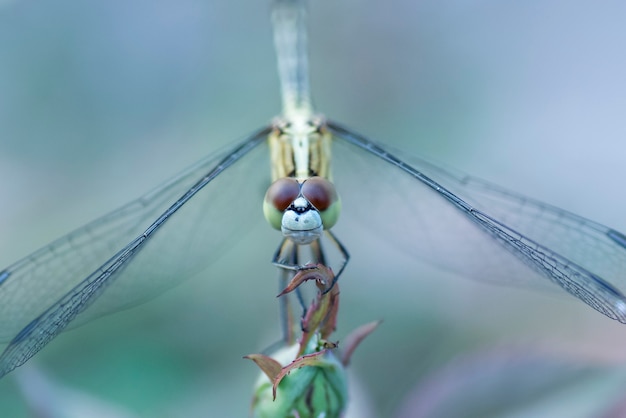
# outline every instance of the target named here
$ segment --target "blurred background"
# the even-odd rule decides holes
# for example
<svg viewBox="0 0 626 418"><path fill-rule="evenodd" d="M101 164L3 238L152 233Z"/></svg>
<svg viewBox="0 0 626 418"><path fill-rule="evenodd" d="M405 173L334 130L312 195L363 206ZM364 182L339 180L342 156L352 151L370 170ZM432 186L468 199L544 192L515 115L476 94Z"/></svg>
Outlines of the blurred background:
<svg viewBox="0 0 626 418"><path fill-rule="evenodd" d="M625 231L623 181L626 177L626 79L626 6L623 2L545 1L506 2L489 0L439 2L400 0L373 2L316 0L310 3L310 57L313 94L317 110L377 140L417 155L423 154L474 175ZM198 159L264 125L281 110L269 19L270 1L182 0L78 1L0 0L0 266L5 266L63 234L150 190ZM270 259L275 245L244 240L228 250L213 269L215 280L193 279L142 306L103 318L60 336L30 362L61 386L74 388L139 416L245 416L257 368L240 357L261 350L278 338L276 301L258 297L267 279L251 273ZM625 359L626 328L570 297L478 283L444 274L410 259L374 235L355 230L365 249L385 259L385 265L352 263L342 280L342 315L338 337L360 324L384 317L385 323L356 351L351 368L374 416L390 416L413 387L461 355L509 346L533 347L582 364L617 365ZM34 415L13 373L0 381L0 415L15 417ZM236 282L225 276L245 259Z"/></svg>

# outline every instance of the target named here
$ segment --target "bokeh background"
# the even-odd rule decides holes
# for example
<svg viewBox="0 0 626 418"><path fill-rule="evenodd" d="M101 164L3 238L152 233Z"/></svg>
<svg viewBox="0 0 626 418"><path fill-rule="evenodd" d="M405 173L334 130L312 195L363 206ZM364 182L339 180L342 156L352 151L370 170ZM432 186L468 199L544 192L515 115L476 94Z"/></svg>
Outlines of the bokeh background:
<svg viewBox="0 0 626 418"><path fill-rule="evenodd" d="M433 1L394 0L377 2L315 0L310 6L310 61L315 104L320 111L376 139L414 154L425 154L454 167L625 231L626 110L626 5L619 1ZM203 156L267 123L280 107L269 19L270 1L78 1L0 0L0 265L5 266L64 233L144 193ZM263 349L278 337L275 300L259 296L275 276L266 266L275 244L242 239L212 268L212 280L192 279L147 304L96 321L60 336L31 362L60 385L78 390L140 416L245 416L256 368L240 357ZM532 347L581 364L592 362L617 368L625 358L626 328L567 296L477 283L444 274L406 257L389 243L394 238L363 234L363 252L378 255L381 263L353 261L342 280L342 319L339 336L362 323L383 317L386 323L356 352L351 370L374 416L388 416L396 411L411 388L461 355L510 346ZM0 416L20 417L33 415L13 374L0 381Z"/></svg>

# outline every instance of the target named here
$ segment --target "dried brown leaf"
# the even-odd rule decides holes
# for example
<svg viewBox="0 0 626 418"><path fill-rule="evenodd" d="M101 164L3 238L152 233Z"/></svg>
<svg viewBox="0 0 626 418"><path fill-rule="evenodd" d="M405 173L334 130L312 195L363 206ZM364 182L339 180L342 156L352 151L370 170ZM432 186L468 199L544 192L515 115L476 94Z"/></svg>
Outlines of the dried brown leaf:
<svg viewBox="0 0 626 418"><path fill-rule="evenodd" d="M272 382L274 381L281 372L282 366L279 362L268 356L261 354L251 354L243 357L251 360L255 362Z"/></svg>

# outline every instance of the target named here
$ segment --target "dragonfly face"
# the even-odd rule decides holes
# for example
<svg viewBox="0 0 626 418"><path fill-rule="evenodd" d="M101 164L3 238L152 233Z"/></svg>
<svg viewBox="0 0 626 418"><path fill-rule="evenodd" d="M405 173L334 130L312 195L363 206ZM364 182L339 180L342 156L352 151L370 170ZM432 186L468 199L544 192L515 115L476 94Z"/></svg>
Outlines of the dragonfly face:
<svg viewBox="0 0 626 418"><path fill-rule="evenodd" d="M312 177L301 182L293 178L283 178L276 181L269 187L265 197L263 208L266 219L274 229L281 230L284 236L298 244L309 244L320 237L324 229L329 229L336 223L340 210L340 202L334 185L326 179L319 177Z"/></svg>

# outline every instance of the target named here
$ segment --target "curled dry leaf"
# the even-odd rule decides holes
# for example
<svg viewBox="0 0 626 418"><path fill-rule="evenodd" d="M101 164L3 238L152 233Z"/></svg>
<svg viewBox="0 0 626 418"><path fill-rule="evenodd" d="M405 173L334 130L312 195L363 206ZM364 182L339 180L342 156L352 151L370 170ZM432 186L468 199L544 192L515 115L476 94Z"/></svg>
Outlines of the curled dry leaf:
<svg viewBox="0 0 626 418"><path fill-rule="evenodd" d="M300 356L304 354L312 338L317 333L319 332L322 340L329 338L336 328L337 315L339 304L339 288L337 284L328 293L326 286L333 283L334 277L331 269L319 264L319 269L312 270L308 273L314 275L319 290L316 297L310 306L305 316L302 320L302 335L300 341L300 349L297 356Z"/></svg>
<svg viewBox="0 0 626 418"><path fill-rule="evenodd" d="M303 283L310 280L315 280L318 287L323 292L327 292L333 284L334 274L331 268L321 264L309 264L299 269L290 282L281 292L277 297L284 295L293 291Z"/></svg>

